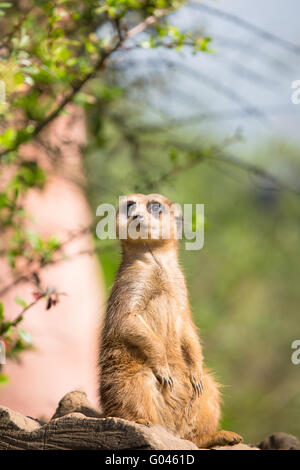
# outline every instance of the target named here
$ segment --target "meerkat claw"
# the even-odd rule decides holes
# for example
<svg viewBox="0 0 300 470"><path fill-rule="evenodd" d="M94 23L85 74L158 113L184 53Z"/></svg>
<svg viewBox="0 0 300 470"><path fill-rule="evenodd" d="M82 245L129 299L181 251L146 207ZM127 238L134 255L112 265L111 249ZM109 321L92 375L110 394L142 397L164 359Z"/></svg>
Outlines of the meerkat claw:
<svg viewBox="0 0 300 470"><path fill-rule="evenodd" d="M173 388L173 379L170 377L164 377L160 375L156 375L156 377L158 381L162 386L163 388L168 387L171 389Z"/></svg>
<svg viewBox="0 0 300 470"><path fill-rule="evenodd" d="M190 377L191 383L197 395L200 396L202 394L203 390L203 381L201 378L199 382L197 382L196 377L194 375Z"/></svg>

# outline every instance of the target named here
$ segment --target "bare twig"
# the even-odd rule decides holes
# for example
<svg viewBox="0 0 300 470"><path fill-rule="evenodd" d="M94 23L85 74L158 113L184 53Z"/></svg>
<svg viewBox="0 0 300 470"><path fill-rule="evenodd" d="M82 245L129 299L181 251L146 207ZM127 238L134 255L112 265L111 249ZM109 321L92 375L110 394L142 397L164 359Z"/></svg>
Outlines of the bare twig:
<svg viewBox="0 0 300 470"><path fill-rule="evenodd" d="M229 120L253 118L257 115L250 109L249 110L250 115L246 115L243 110L228 109L223 111L209 111L182 119L168 119L164 125L138 125L133 128L134 132L139 132L147 134L149 133L164 132L181 127L199 124L203 121L225 121ZM289 105L281 105L271 106L260 108L264 115L271 116L278 115L287 113L288 114L296 112L298 111Z"/></svg>
<svg viewBox="0 0 300 470"><path fill-rule="evenodd" d="M157 22L159 18L164 16L169 13L170 13L170 11L164 10L165 11L161 12L161 15L157 16L152 15L147 18L142 22L128 31L127 35L127 38L131 38L131 37L135 36L145 30L148 26Z"/></svg>
<svg viewBox="0 0 300 470"><path fill-rule="evenodd" d="M240 159L232 154L226 153L221 153L217 156L212 156L212 159L234 166L254 175L259 177L268 182L272 184L272 189L277 190L283 190L294 193L300 196L300 188L294 187L284 182L280 179L266 170L251 163Z"/></svg>
<svg viewBox="0 0 300 470"><path fill-rule="evenodd" d="M23 320L23 317L26 312L47 296L47 294L46 292L42 294L37 298L25 307L23 309L12 322L8 322L10 323L10 326L14 327Z"/></svg>
<svg viewBox="0 0 300 470"><path fill-rule="evenodd" d="M196 166L200 163L205 161L210 162L214 161L227 164L240 169L248 173L259 177L263 180L271 184L273 190L284 190L295 194L300 195L300 187L294 187L284 182L263 168L251 163L252 162L245 161L231 154L225 150L224 146L213 146L210 153L203 153L203 151L197 147L171 141L169 145L191 155L191 158L186 163L174 167L170 170L159 177L159 178L147 185L145 189L153 190L159 185L164 182L180 173Z"/></svg>
<svg viewBox="0 0 300 470"><path fill-rule="evenodd" d="M226 12L218 8L213 7L202 3L191 2L188 6L194 9L200 10L209 14L213 16L221 18L234 24L253 33L262 38L270 41L277 44L287 50L291 52L296 54L300 54L300 47L288 41L253 24L248 21L241 18L231 13Z"/></svg>
<svg viewBox="0 0 300 470"><path fill-rule="evenodd" d="M255 118L264 123L267 121L267 117L261 109L250 102L234 89L222 83L222 82L206 73L202 70L196 69L189 66L185 63L183 64L175 60L169 59L165 59L162 61L156 59L152 59L144 62L140 60L138 63L132 60L126 62L126 65L149 67L153 70L153 66L156 69L162 65L165 65L171 68L175 71L189 77L199 81L209 88L214 90L216 93L220 93L233 103L237 105L247 115Z"/></svg>

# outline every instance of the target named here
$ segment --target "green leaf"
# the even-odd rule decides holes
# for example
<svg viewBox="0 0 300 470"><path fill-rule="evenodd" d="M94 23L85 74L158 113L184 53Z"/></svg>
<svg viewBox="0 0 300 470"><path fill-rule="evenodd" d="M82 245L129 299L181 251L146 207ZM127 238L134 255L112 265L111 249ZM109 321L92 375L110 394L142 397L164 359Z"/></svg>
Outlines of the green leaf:
<svg viewBox="0 0 300 470"><path fill-rule="evenodd" d="M59 38L63 36L64 34L64 30L60 27L58 27L54 29L52 33L52 38Z"/></svg>
<svg viewBox="0 0 300 470"><path fill-rule="evenodd" d="M15 302L25 308L29 305L21 298L19 297L16 297L15 300Z"/></svg>
<svg viewBox="0 0 300 470"><path fill-rule="evenodd" d="M8 127L2 135L0 135L0 145L2 145L8 148L12 148L14 146L16 139L17 135L17 131L16 130Z"/></svg>
<svg viewBox="0 0 300 470"><path fill-rule="evenodd" d="M21 328L19 328L18 331L18 333L21 339L26 343L32 345L33 343L33 339L30 333L27 331Z"/></svg>
<svg viewBox="0 0 300 470"><path fill-rule="evenodd" d="M169 151L170 160L175 163L177 162L178 158L178 153L177 149L173 148L170 148Z"/></svg>
<svg viewBox="0 0 300 470"><path fill-rule="evenodd" d="M195 46L194 50L197 51L201 51L210 53L214 53L216 51L210 47L212 40L210 37L206 37L204 38L197 38L195 41Z"/></svg>
<svg viewBox="0 0 300 470"><path fill-rule="evenodd" d="M7 376L2 373L0 373L0 385L4 385L8 383L9 380Z"/></svg>
<svg viewBox="0 0 300 470"><path fill-rule="evenodd" d="M156 43L155 39L152 35L148 40L141 41L141 44L140 42L141 47L145 48L146 49L155 48L157 44Z"/></svg>
<svg viewBox="0 0 300 470"><path fill-rule="evenodd" d="M0 327L1 336L3 336L6 340L11 341L11 336L13 333L13 331L12 322L3 322Z"/></svg>
<svg viewBox="0 0 300 470"><path fill-rule="evenodd" d="M4 317L4 306L2 302L0 302L0 321L2 321Z"/></svg>
<svg viewBox="0 0 300 470"><path fill-rule="evenodd" d="M60 242L55 236L51 236L49 240L48 241L48 248L52 249L50 250L55 250L59 248L60 246Z"/></svg>
<svg viewBox="0 0 300 470"><path fill-rule="evenodd" d="M24 82L30 86L34 85L34 79L29 75L25 75L24 78Z"/></svg>
<svg viewBox="0 0 300 470"><path fill-rule="evenodd" d="M18 183L22 183L29 187L43 187L45 180L45 174L41 168L37 164L35 161L27 161L23 162L16 177Z"/></svg>
<svg viewBox="0 0 300 470"><path fill-rule="evenodd" d="M26 233L27 238L33 249L37 251L41 250L43 247L43 241L39 234L32 232L28 230Z"/></svg>

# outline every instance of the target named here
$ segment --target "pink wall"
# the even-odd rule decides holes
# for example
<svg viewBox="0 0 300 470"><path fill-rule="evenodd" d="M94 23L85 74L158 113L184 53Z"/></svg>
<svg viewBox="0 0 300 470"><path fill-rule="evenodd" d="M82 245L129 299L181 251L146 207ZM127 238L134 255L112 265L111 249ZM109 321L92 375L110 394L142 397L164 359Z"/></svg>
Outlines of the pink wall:
<svg viewBox="0 0 300 470"><path fill-rule="evenodd" d="M96 366L98 333L104 305L104 293L100 269L95 255L81 255L46 268L41 271L42 286L54 286L61 292L66 292L68 296L63 296L57 306L46 312L43 300L27 312L22 327L28 330L33 336L36 350L23 353L21 365L8 361L3 370L10 378L9 385L0 388L0 404L35 417L51 417L58 402L66 392L76 389L84 390L95 405L97 401L97 370ZM40 146L26 146L23 151L27 158L38 157L50 176L46 188L42 191L34 190L28 194L26 202L27 208L37 221L31 228L44 236L55 234L62 240L89 224L92 216L84 195L77 182L84 183L81 165L80 147L85 142L84 119L81 111L71 106L69 115L58 118L47 135L48 142L60 149L52 155L58 159L52 163ZM34 287L27 284L20 284L0 299L4 302L6 311L13 319L22 308L15 303L14 298L18 295L28 302L33 300L32 294ZM65 251L72 255L81 250L92 249L92 241L90 235L84 235L66 245ZM0 289L9 282L9 270L5 262L0 261Z"/></svg>

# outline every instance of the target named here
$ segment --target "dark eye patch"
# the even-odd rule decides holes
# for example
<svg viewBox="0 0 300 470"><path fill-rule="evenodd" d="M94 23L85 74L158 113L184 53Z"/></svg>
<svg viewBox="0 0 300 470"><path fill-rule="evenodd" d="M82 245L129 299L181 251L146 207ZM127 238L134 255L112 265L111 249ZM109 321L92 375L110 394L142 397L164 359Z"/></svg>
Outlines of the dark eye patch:
<svg viewBox="0 0 300 470"><path fill-rule="evenodd" d="M162 213L163 209L161 203L160 203L156 201L151 201L151 202L147 204L147 208L148 212L157 217Z"/></svg>
<svg viewBox="0 0 300 470"><path fill-rule="evenodd" d="M132 213L132 212L134 209L136 205L137 204L133 201L128 201L127 204L127 217L129 217Z"/></svg>

